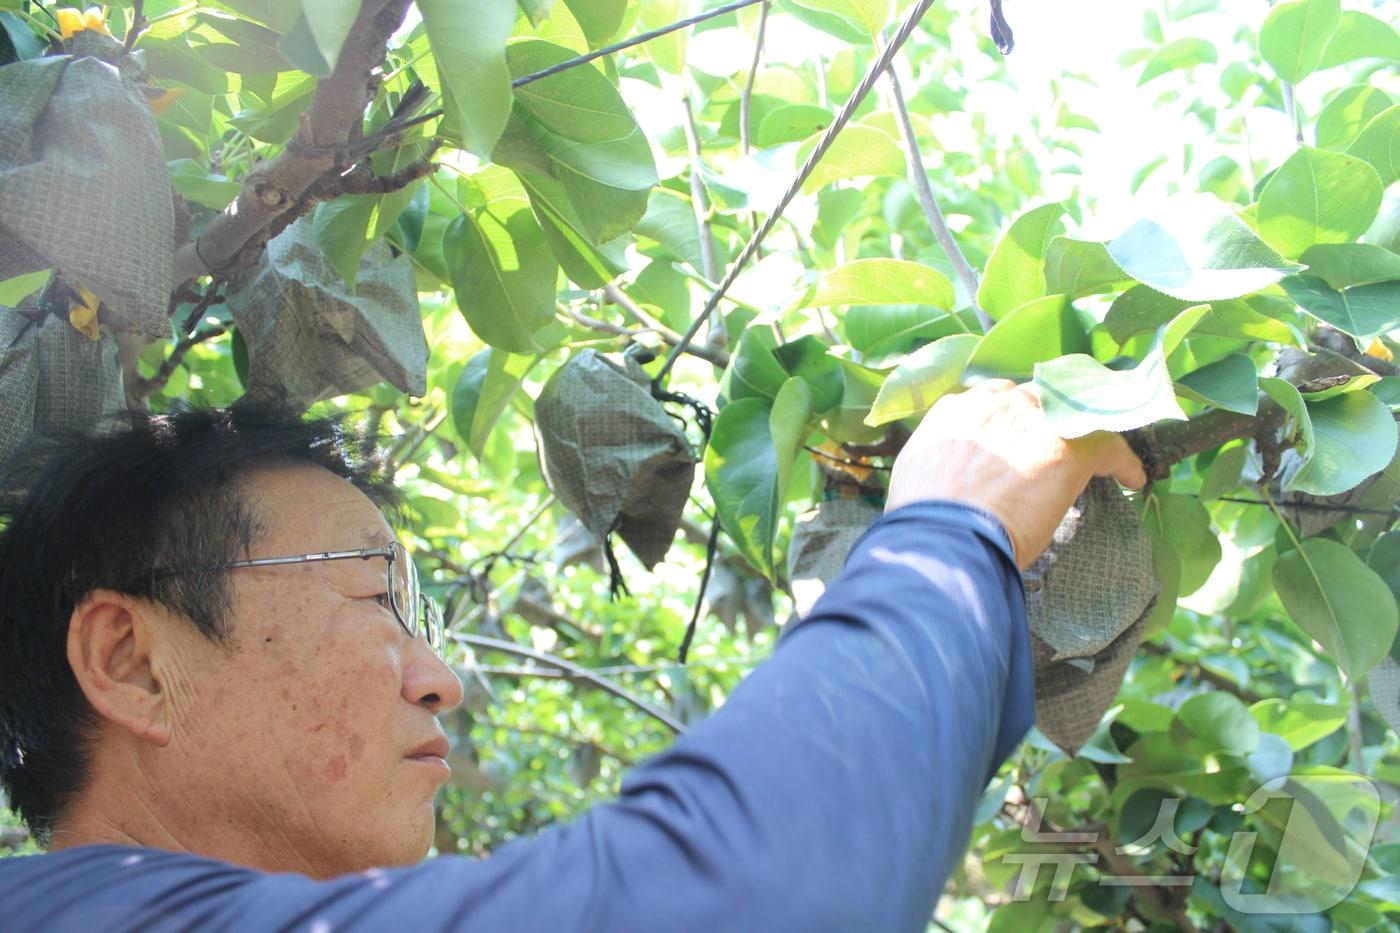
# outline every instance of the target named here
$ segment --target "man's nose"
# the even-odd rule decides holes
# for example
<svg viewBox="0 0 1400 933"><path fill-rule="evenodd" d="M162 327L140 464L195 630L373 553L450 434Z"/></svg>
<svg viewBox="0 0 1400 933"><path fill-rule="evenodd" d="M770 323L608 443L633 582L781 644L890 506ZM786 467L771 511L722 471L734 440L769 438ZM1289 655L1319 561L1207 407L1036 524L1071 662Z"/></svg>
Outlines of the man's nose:
<svg viewBox="0 0 1400 933"><path fill-rule="evenodd" d="M463 685L455 671L421 638L414 638L411 650L411 656L404 675L404 697L412 703L424 705L435 715L448 712L460 705L463 699Z"/></svg>

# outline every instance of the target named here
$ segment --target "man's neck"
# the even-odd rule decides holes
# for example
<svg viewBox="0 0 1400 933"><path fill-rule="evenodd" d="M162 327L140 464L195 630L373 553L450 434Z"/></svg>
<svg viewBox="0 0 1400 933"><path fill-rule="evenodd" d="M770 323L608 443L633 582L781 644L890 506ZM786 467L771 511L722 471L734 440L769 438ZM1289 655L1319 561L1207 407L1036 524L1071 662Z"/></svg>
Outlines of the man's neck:
<svg viewBox="0 0 1400 933"><path fill-rule="evenodd" d="M48 849L54 851L89 845L107 844L148 847L218 859L264 871L301 873L314 877L326 877L336 873L318 869L318 862L299 850L294 841L278 831L264 835L245 825L230 826L228 821L196 802L162 800L138 768L116 768L93 768L93 774L110 776L96 779L71 806L51 834Z"/></svg>

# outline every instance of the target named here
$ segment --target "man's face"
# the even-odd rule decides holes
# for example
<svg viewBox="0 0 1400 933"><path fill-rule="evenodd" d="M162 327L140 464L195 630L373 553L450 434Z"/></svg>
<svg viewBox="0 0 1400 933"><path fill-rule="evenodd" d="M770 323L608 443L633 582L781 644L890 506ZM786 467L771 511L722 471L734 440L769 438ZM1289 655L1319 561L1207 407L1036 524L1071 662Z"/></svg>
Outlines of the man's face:
<svg viewBox="0 0 1400 933"><path fill-rule="evenodd" d="M434 717L461 703L461 682L421 638L411 638L398 624L385 599L386 561L378 557L231 570L230 646L211 645L195 633L181 642L178 711L167 761L182 766L180 810L190 819L217 820L256 836L258 848L288 853L286 869L324 876L380 865L410 864L426 856L434 831L433 797L448 775L439 760L411 757L442 734ZM246 480L246 496L265 526L249 557L274 557L388 545L394 536L376 506L349 483L319 468L300 466L257 471Z"/></svg>

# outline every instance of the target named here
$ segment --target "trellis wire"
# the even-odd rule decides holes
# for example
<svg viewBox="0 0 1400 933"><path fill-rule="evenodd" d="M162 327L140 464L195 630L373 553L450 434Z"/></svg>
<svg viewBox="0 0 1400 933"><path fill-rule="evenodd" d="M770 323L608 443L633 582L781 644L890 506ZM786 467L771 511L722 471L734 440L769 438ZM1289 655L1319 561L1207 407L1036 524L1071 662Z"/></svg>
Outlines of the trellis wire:
<svg viewBox="0 0 1400 933"><path fill-rule="evenodd" d="M653 383L657 387L662 386L673 365L714 311L723 297L802 186L894 57L935 0L920 0L911 9L895 33L881 51L855 91L837 115L760 228L754 232L713 292L700 313L665 360Z"/></svg>
<svg viewBox="0 0 1400 933"><path fill-rule="evenodd" d="M553 75L604 56L641 44L670 33L757 3L762 0L735 0L735 1L621 41L564 61L545 69L522 76L512 81L511 86L515 88Z"/></svg>

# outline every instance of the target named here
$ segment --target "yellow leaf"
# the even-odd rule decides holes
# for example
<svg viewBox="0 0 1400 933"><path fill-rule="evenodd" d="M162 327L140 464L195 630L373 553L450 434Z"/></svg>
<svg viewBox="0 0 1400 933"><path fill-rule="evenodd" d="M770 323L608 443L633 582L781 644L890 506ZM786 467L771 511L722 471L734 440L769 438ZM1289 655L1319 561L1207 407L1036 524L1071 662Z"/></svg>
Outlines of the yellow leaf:
<svg viewBox="0 0 1400 933"><path fill-rule="evenodd" d="M76 9L63 9L56 11L55 15L57 20L62 38L69 39L76 33L86 30L93 30L110 36L111 32L100 7L91 7L87 10L82 12Z"/></svg>
<svg viewBox="0 0 1400 933"><path fill-rule="evenodd" d="M99 327L98 314L100 299L90 291L81 286L75 286L81 300L70 304L69 319L71 325L91 341L98 341L101 335Z"/></svg>
<svg viewBox="0 0 1400 933"><path fill-rule="evenodd" d="M60 9L55 13L62 38L66 39L70 38L76 33L88 28L84 22L82 13L75 9Z"/></svg>
<svg viewBox="0 0 1400 933"><path fill-rule="evenodd" d="M90 7L83 14L83 20L87 28L110 36L111 34L106 22L102 9L99 7Z"/></svg>
<svg viewBox="0 0 1400 933"><path fill-rule="evenodd" d="M152 96L147 97L148 104L155 115L163 115L186 90L182 88L160 90Z"/></svg>
<svg viewBox="0 0 1400 933"><path fill-rule="evenodd" d="M1381 341L1379 337L1375 337L1368 345L1365 350L1366 354L1389 361L1394 361L1394 356L1390 349Z"/></svg>

